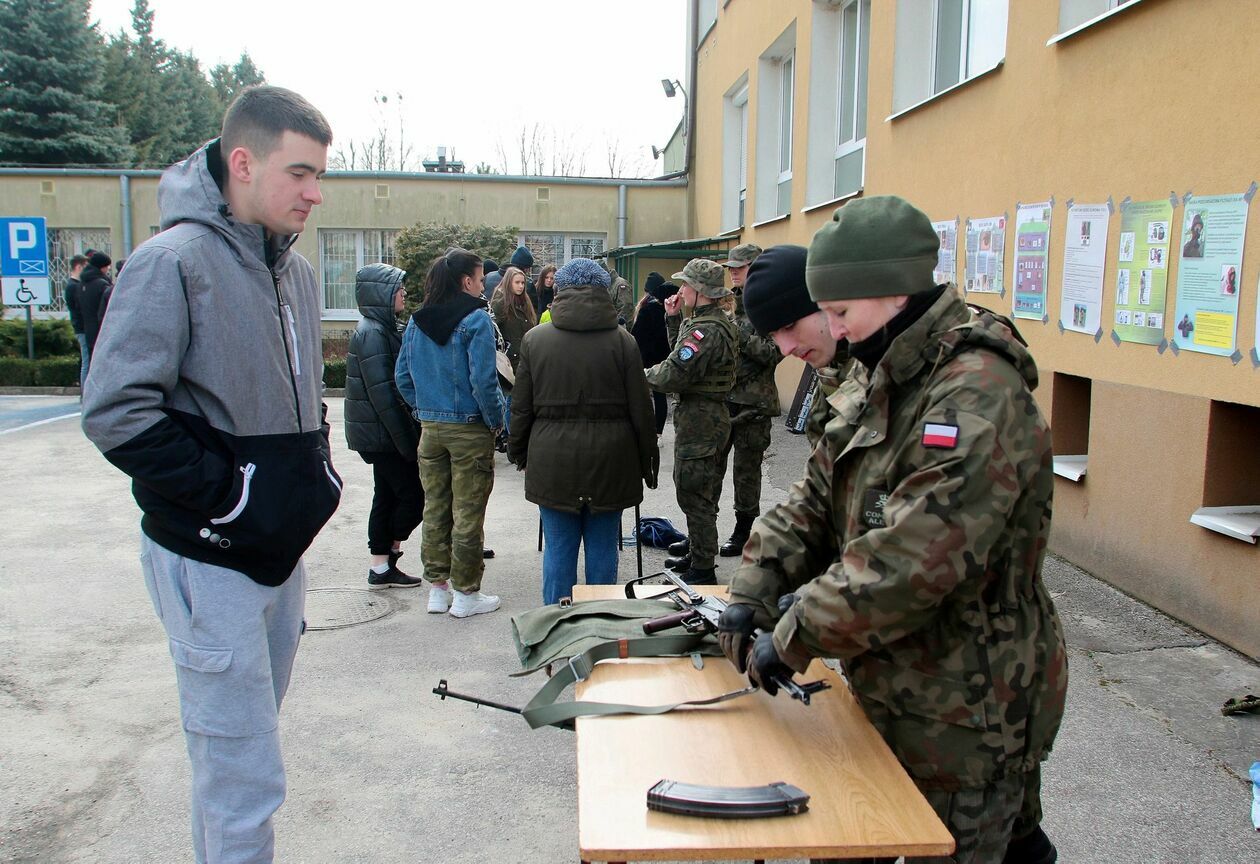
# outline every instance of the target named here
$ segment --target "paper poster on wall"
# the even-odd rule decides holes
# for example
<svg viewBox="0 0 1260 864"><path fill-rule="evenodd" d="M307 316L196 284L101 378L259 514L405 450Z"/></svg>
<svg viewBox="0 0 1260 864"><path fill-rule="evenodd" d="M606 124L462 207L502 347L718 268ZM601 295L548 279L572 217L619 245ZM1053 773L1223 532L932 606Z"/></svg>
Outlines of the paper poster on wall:
<svg viewBox="0 0 1260 864"><path fill-rule="evenodd" d="M966 230L966 269L965 290L969 293L991 293L1004 294L1003 270L1006 223L1005 215L978 219L968 219Z"/></svg>
<svg viewBox="0 0 1260 864"><path fill-rule="evenodd" d="M1178 348L1228 357L1235 351L1236 333L1248 204L1243 194L1218 196L1188 196L1184 205L1181 255L1179 259L1172 341Z"/></svg>
<svg viewBox="0 0 1260 864"><path fill-rule="evenodd" d="M933 278L936 284L954 283L957 279L956 262L956 255L958 219L933 222L932 227L936 232L940 241L937 266L933 273Z"/></svg>
<svg viewBox="0 0 1260 864"><path fill-rule="evenodd" d="M1048 270L1047 266L1052 206L1051 201L1017 206L1015 227L1016 233L1014 297L1013 308L1014 317L1041 320L1045 318L1045 296Z"/></svg>
<svg viewBox="0 0 1260 864"><path fill-rule="evenodd" d="M1101 321L1106 251L1110 212L1108 204L1074 205L1069 207L1067 219L1060 307L1060 321L1064 329L1094 335L1103 327Z"/></svg>
<svg viewBox="0 0 1260 864"><path fill-rule="evenodd" d="M1173 205L1169 199L1122 203L1115 289L1114 331L1121 341L1153 345L1161 344L1164 337L1169 258L1172 232Z"/></svg>

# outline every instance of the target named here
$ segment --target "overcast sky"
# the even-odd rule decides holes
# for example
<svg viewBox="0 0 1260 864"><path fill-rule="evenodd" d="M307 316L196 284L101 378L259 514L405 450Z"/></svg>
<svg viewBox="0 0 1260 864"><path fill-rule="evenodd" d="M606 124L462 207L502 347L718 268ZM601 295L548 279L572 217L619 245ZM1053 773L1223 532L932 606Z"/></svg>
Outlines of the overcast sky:
<svg viewBox="0 0 1260 864"><path fill-rule="evenodd" d="M415 2L277 3L264 0L218 0L210 5L177 0L149 0L155 15L155 35L171 46L194 53L207 69L220 62L232 63L246 50L270 82L299 91L326 114L334 130L333 152L351 140L366 141L386 122L396 140L400 111L407 143L415 147L416 159L435 155L439 144L451 148L470 170L481 161L503 170L496 144L506 146L512 174L519 168L513 141L524 127L538 123L560 138L560 147L586 151L586 175L608 175L608 142L618 142L633 173L656 174L649 146L664 146L683 113L683 99L665 97L659 79L684 77L685 0L636 0L632 4L600 0L419 0ZM92 0L91 17L106 36L129 26L132 0ZM373 102L378 92L390 96L385 107Z"/></svg>

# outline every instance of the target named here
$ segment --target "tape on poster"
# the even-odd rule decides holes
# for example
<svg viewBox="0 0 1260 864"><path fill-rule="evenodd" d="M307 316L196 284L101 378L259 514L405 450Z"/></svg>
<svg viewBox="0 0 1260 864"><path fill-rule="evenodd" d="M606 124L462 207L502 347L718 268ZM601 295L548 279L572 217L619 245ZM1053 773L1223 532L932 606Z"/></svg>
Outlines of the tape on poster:
<svg viewBox="0 0 1260 864"><path fill-rule="evenodd" d="M1116 347L1118 347L1122 344L1122 340L1116 331L1112 329L1110 334L1111 340Z"/></svg>

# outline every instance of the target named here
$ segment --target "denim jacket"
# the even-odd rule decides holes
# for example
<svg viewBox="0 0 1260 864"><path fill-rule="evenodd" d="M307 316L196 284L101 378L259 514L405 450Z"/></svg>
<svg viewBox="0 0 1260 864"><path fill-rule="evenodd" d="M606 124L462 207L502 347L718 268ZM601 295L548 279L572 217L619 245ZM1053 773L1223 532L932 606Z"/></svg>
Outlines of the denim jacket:
<svg viewBox="0 0 1260 864"><path fill-rule="evenodd" d="M465 315L454 328L447 342L440 345L419 328L414 317L408 322L395 368L395 379L399 392L417 420L450 423L466 423L481 422L492 429L504 426L505 402L499 386L496 369L494 329L488 311L478 307Z"/></svg>

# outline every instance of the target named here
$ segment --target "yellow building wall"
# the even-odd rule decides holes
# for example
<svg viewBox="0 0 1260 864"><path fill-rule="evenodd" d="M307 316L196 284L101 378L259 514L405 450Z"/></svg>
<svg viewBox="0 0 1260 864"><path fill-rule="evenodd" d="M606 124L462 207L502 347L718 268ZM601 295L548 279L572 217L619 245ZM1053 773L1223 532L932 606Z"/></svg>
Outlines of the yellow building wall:
<svg viewBox="0 0 1260 864"><path fill-rule="evenodd" d="M1260 407L1260 373L1246 356L1241 363L1188 351L1158 353L1155 348L1057 331L1068 198L1082 203L1223 194L1244 192L1260 175L1253 142L1260 140L1260 115L1251 109L1254 81L1260 78L1260 54L1228 47L1252 45L1260 35L1260 18L1231 0L1147 0L1054 45L1045 44L1058 30L1059 2L1010 0L1005 62L997 69L892 120L895 0L874 0L872 7L864 194L902 194L938 220L1009 214L1005 259L1006 295L971 295L975 302L1011 314L1016 203L1054 199L1047 290L1048 324L1019 320L1043 378L1036 396L1051 417L1056 371L1092 381L1088 429L1070 430L1088 443L1089 471L1081 484L1057 478L1052 548L1097 575L1251 655L1260 656L1255 596L1260 548L1193 525L1188 517L1209 502L1210 462L1222 471L1219 447L1212 457L1208 421L1214 401ZM735 0L719 8L719 19L697 51L694 199L698 235L721 231L723 94L746 73L750 85L747 219L738 239L766 247L786 241L805 245L832 213L831 206L804 213L811 25L817 6L808 0L761 3ZM794 20L797 28L793 199L790 217L754 228L759 56ZM1260 244L1254 212L1244 262L1236 341L1243 356L1254 347ZM1112 329L1119 210L1110 223L1102 316L1104 335ZM788 360L776 375L786 402L799 376L799 364ZM1177 255L1170 264L1165 336L1172 335ZM1172 249L1178 248L1183 207L1174 210ZM1255 471L1253 451L1239 455ZM1250 500L1235 504L1260 504L1259 488Z"/></svg>

